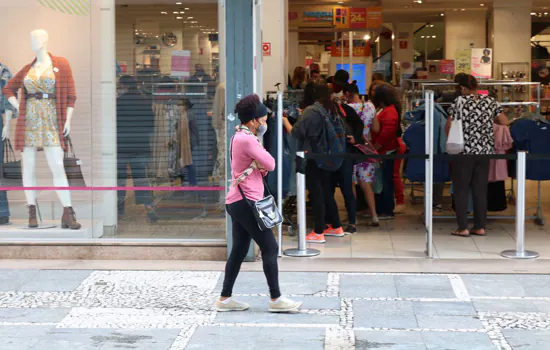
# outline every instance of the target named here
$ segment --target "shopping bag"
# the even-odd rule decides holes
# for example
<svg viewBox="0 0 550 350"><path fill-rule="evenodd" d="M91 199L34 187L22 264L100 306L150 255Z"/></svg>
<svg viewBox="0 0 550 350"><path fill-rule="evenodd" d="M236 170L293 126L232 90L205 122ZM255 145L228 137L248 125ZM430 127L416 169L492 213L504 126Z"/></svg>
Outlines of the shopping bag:
<svg viewBox="0 0 550 350"><path fill-rule="evenodd" d="M15 153L12 147L11 143L9 139L5 139L3 142L4 157L2 167L2 186L19 187L23 186L22 181L22 174L21 161L16 159Z"/></svg>
<svg viewBox="0 0 550 350"><path fill-rule="evenodd" d="M70 187L87 187L82 173L81 166L81 160L76 157L73 145L70 137L66 137L65 141L67 143L65 152L64 153L64 166L66 174Z"/></svg>
<svg viewBox="0 0 550 350"><path fill-rule="evenodd" d="M459 154L464 151L465 144L464 137L462 121L460 120L452 120L451 126L449 134L446 145L446 150L448 154Z"/></svg>
<svg viewBox="0 0 550 350"><path fill-rule="evenodd" d="M376 163L375 168L375 173L374 180L372 184L372 188L374 193L377 194L381 194L383 189L383 171L380 165Z"/></svg>

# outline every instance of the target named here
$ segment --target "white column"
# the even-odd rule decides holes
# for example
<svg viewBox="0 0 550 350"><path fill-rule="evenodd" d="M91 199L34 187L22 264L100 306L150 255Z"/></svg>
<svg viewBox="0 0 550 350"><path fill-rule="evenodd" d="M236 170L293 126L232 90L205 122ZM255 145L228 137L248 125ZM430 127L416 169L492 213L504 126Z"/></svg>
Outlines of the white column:
<svg viewBox="0 0 550 350"><path fill-rule="evenodd" d="M494 44L493 66L495 77L500 77L499 66L499 62L531 62L531 48L530 44L532 19L530 14L532 5L532 0L496 0L493 4L493 30L494 36L493 40Z"/></svg>
<svg viewBox="0 0 550 350"><path fill-rule="evenodd" d="M101 150L103 173L101 177L103 183L94 185L108 187L117 186L116 143L116 66L115 43L115 0L101 0L101 38L100 42L101 48L101 67L100 71L101 79L101 119L102 117L101 138L102 141ZM117 223L117 191L106 191L103 196L102 214L103 218L104 234L114 234Z"/></svg>
<svg viewBox="0 0 550 350"><path fill-rule="evenodd" d="M224 1L218 1L218 32L219 54L219 65L220 63L219 72L219 77L220 82L225 82L226 74L226 50L225 45L226 41L225 24L225 10Z"/></svg>
<svg viewBox="0 0 550 350"><path fill-rule="evenodd" d="M293 69L298 66L304 66L305 62L305 58L300 55L299 36L297 32L290 32L288 35L288 43L287 52L288 52L287 56L288 58L287 71L291 71L289 72L292 73Z"/></svg>
<svg viewBox="0 0 550 350"><path fill-rule="evenodd" d="M414 71L414 23L399 23L393 25L394 30L393 53L393 61L394 66L396 63L401 65L401 74L412 74ZM402 67L404 63L408 63L412 67L406 70ZM404 42L406 42L406 48L401 48L404 46L400 45ZM395 80L398 77L394 77L394 82ZM394 68L394 75L396 70Z"/></svg>
<svg viewBox="0 0 550 350"><path fill-rule="evenodd" d="M487 13L486 9L460 11L460 9L456 9L459 11L450 10L445 12L445 59L455 59L455 54L457 50L473 48L483 48L487 47Z"/></svg>
<svg viewBox="0 0 550 350"><path fill-rule="evenodd" d="M263 43L271 43L271 56L267 56L263 57L262 68L263 91L272 91L275 89L274 85L281 82L281 88L286 87L287 77L285 71L288 71L286 67L287 59L286 55L288 18L288 4L287 0L264 0L262 3L262 23Z"/></svg>

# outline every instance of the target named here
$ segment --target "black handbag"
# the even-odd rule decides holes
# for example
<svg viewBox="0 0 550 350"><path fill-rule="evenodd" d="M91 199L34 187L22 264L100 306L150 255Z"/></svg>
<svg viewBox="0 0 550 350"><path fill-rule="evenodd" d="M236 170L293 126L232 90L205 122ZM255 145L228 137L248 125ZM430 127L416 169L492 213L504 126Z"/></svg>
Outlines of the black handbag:
<svg viewBox="0 0 550 350"><path fill-rule="evenodd" d="M76 157L72 141L70 137L66 137L65 140L67 142L66 149L64 153L64 166L66 174L70 187L87 187L82 173L81 166L81 160Z"/></svg>
<svg viewBox="0 0 550 350"><path fill-rule="evenodd" d="M13 149L10 140L6 138L3 142L4 157L2 167L2 185L5 186L15 187L19 187L23 186L22 179L22 175L21 160L17 160Z"/></svg>
<svg viewBox="0 0 550 350"><path fill-rule="evenodd" d="M259 227L262 231L269 230L283 222L283 218L274 198L271 193L264 177L262 177L265 190L266 188L269 195L255 202L252 202L247 199L240 185L237 186L243 198L250 207ZM232 146L233 138L230 145L230 156L232 161Z"/></svg>
<svg viewBox="0 0 550 350"><path fill-rule="evenodd" d="M281 214L277 206L276 202L274 198L271 194L267 185L264 177L264 187L268 190L269 195L255 202L251 203L245 196L243 191L239 184L238 187L240 192L243 198L249 205L255 217L258 224L259 228L263 231L270 229L282 223L283 219Z"/></svg>

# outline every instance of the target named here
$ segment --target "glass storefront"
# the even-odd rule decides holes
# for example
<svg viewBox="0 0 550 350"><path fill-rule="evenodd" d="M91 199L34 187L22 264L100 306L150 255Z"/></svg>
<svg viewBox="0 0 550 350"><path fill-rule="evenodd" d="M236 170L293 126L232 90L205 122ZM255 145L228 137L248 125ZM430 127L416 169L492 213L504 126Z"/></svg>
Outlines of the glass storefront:
<svg viewBox="0 0 550 350"><path fill-rule="evenodd" d="M4 15L0 27L6 33L0 58L5 115L3 123L3 180L0 195L0 239L5 241L38 240L144 239L155 240L226 240L224 200L225 182L225 90L222 83L219 18L218 1L196 2L117 0L86 1L82 0L22 0L0 2L0 12Z"/></svg>

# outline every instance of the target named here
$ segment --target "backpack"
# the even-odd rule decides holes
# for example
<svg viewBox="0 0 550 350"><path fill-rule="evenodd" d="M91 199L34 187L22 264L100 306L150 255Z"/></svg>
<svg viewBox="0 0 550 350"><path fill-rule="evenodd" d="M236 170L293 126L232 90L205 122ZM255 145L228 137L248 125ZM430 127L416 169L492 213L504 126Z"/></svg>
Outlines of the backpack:
<svg viewBox="0 0 550 350"><path fill-rule="evenodd" d="M329 155L346 154L346 137L345 128L343 122L339 116L335 116L329 112L324 117L325 120L323 134L321 137L322 148L325 154ZM318 159L316 160L317 166L321 169L329 171L335 171L339 169L345 159L344 158Z"/></svg>

